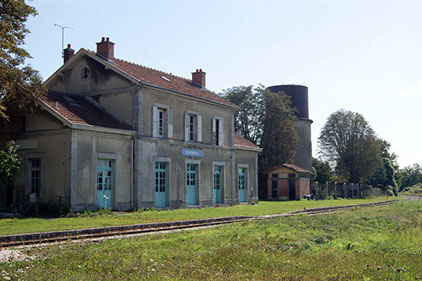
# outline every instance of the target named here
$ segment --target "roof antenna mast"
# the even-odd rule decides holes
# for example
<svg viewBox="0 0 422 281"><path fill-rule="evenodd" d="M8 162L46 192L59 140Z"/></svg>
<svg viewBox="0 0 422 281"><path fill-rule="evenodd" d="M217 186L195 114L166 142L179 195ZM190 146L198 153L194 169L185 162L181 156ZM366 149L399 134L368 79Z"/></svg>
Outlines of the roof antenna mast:
<svg viewBox="0 0 422 281"><path fill-rule="evenodd" d="M62 56L64 59L64 30L67 29L72 29L73 31L73 28L67 26L56 24L53 25L56 26L62 29Z"/></svg>

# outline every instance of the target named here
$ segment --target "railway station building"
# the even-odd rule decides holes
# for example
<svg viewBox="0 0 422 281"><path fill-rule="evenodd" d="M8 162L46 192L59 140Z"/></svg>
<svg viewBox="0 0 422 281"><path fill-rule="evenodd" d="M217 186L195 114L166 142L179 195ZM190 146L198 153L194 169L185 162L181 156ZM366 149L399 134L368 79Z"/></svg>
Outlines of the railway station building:
<svg viewBox="0 0 422 281"><path fill-rule="evenodd" d="M24 204L32 193L36 195L40 204L65 206L74 211L87 209L106 208L118 210L153 208L179 208L254 203L258 202L257 158L260 148L234 133L234 115L239 108L206 88L206 74L201 68L193 72L190 80L114 57L114 43L107 38L102 38L95 52L82 48L76 54L69 44L64 51L64 64L44 82L49 93L39 99L39 111L33 114L27 114L22 122L22 134L16 141L22 161L20 173L16 180L16 187L11 197L4 185L0 187L0 204ZM0 149L4 148L10 139L5 138L5 132L0 133ZM13 202L6 202L7 198L13 198Z"/></svg>

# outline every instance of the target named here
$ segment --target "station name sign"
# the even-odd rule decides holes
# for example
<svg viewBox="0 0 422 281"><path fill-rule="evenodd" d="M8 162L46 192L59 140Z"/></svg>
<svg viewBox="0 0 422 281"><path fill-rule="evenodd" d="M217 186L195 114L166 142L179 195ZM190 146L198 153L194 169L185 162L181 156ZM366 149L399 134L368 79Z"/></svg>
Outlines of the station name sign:
<svg viewBox="0 0 422 281"><path fill-rule="evenodd" d="M204 152L202 150L190 149L183 148L182 150L181 148L181 154L184 156L193 157L197 157L202 158L204 156Z"/></svg>

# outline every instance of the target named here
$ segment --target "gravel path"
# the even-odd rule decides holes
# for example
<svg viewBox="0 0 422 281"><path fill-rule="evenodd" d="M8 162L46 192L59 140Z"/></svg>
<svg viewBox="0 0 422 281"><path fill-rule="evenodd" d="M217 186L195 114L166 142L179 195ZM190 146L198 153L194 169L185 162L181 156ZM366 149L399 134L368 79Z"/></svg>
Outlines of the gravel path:
<svg viewBox="0 0 422 281"><path fill-rule="evenodd" d="M28 259L32 260L35 259L35 256L29 256L24 254L19 250L1 249L0 252L0 262L8 262L23 261Z"/></svg>

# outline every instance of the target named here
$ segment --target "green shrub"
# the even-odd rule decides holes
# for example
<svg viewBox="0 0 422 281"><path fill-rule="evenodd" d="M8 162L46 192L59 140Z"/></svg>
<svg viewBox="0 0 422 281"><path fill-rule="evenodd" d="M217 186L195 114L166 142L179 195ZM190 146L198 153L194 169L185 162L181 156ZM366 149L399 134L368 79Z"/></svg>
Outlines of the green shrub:
<svg viewBox="0 0 422 281"><path fill-rule="evenodd" d="M402 190L402 193L406 194L415 195L422 195L422 183L418 183L410 187L407 187Z"/></svg>

